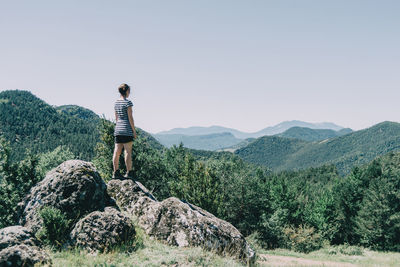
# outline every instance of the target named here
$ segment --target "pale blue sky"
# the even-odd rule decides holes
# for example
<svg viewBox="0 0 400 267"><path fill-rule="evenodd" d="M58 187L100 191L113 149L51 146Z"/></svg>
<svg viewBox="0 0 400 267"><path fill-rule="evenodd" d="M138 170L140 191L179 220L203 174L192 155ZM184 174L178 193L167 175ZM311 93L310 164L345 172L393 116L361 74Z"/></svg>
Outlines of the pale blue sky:
<svg viewBox="0 0 400 267"><path fill-rule="evenodd" d="M361 129L385 120L399 121L400 73L400 1L369 0L259 1L186 0L132 1L0 1L0 90L15 89L29 90L52 105L76 104L90 109L109 118L113 116L113 102L118 97L117 88L124 81L134 88L134 114L136 125L151 133L178 127L220 125L246 131L256 131L286 120L302 120L310 122L330 121L346 127Z"/></svg>

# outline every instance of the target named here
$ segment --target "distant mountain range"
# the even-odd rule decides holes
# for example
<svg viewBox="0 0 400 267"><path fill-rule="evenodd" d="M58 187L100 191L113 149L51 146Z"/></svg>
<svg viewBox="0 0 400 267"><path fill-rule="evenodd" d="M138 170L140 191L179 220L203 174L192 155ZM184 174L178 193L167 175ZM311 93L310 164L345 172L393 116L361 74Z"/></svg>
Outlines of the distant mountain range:
<svg viewBox="0 0 400 267"><path fill-rule="evenodd" d="M169 147L183 143L185 147L193 149L204 150L218 150L235 145L241 142L242 140L235 137L229 132L225 132L223 133L218 133L202 135L195 135L171 134L166 134L154 135L155 138L162 144L167 147Z"/></svg>
<svg viewBox="0 0 400 267"><path fill-rule="evenodd" d="M341 173L346 173L350 171L353 166L359 165L367 163L376 157L392 151L400 149L400 123L392 122L384 122L366 129L353 132L340 136L331 138L321 141L308 141L284 137L274 136L266 136L255 139L245 146L237 149L234 153L246 161L256 164L267 166L275 171L301 169L320 166L324 164L335 164Z"/></svg>
<svg viewBox="0 0 400 267"><path fill-rule="evenodd" d="M244 133L237 130L218 126L204 127L176 128L170 131L152 135L162 144L168 147L182 143L185 147L193 149L210 150L222 150L233 151L248 144L252 140L257 137L246 137L249 136L259 136L262 132L266 135L278 135L283 137L294 138L307 141L313 141L322 140L346 134L352 132L352 130L348 128L343 128L332 123L318 123L314 124L300 121L290 121L281 123L275 126L269 127L255 133ZM289 127L293 125L306 125L314 128L309 128L297 126ZM331 128L321 129L317 127L329 127ZM240 138L236 136L242 136L246 138ZM218 132L224 130L227 132Z"/></svg>
<svg viewBox="0 0 400 267"><path fill-rule="evenodd" d="M218 126L201 127L175 128L168 131L163 131L152 135L157 136L169 134L175 134L191 136L194 135L205 135L221 133L231 133L235 137L239 139L256 138L267 135L274 135L282 133L289 129L293 127L300 127L314 129L330 129L336 131L342 130L342 127L330 122L314 123L305 122L296 120L286 121L278 124L274 126L267 127L259 131L252 133L248 133L240 131L235 129Z"/></svg>
<svg viewBox="0 0 400 267"><path fill-rule="evenodd" d="M346 129L329 123L313 125L314 129L300 126L287 127L300 124L310 124L296 121L282 123L269 128L269 132L276 135L242 139L237 137L231 132L227 132L199 135L167 134L171 139L179 138L190 145L197 146L203 150L191 150L196 156L205 158L226 156L239 157L248 162L266 166L274 171L304 169L329 164L335 165L342 174L349 172L352 168L369 162L378 156L383 155L391 151L400 150L400 123L392 122L384 122L363 130L353 132L351 129ZM94 146L99 141L98 127L99 117L90 110L78 106L70 105L58 107L51 106L27 91L14 90L0 92L0 135L10 142L15 161L21 159L27 149L34 153L41 153L50 151L60 145L65 145L76 155L80 158L90 160L94 154ZM163 149L162 145L157 142L151 135L138 129L139 135L144 137L155 149ZM223 152L205 151L204 148L212 150L227 150L235 153ZM227 129L222 127L216 127L212 131ZM331 127L331 129L316 129L316 127ZM204 127L199 127L205 133Z"/></svg>

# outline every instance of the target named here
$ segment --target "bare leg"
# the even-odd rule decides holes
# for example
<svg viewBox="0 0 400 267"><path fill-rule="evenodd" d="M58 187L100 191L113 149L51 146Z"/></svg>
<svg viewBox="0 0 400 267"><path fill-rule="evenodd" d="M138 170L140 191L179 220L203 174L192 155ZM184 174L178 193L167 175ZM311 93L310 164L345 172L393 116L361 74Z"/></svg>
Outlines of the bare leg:
<svg viewBox="0 0 400 267"><path fill-rule="evenodd" d="M133 142L127 142L129 143L124 143L123 145L125 152L125 162L127 171L128 173L131 169L132 171L132 146Z"/></svg>
<svg viewBox="0 0 400 267"><path fill-rule="evenodd" d="M124 145L125 144L117 143L116 142L113 157L113 167L114 173L119 167L119 158L122 152Z"/></svg>

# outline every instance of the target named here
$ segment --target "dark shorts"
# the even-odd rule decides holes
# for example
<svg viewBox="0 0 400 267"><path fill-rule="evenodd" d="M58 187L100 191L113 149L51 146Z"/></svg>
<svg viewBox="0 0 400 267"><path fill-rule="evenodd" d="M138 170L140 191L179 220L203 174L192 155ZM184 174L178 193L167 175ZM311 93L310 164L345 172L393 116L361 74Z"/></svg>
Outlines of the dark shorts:
<svg viewBox="0 0 400 267"><path fill-rule="evenodd" d="M132 142L133 140L133 136L126 136L119 135L115 136L115 143L125 143Z"/></svg>

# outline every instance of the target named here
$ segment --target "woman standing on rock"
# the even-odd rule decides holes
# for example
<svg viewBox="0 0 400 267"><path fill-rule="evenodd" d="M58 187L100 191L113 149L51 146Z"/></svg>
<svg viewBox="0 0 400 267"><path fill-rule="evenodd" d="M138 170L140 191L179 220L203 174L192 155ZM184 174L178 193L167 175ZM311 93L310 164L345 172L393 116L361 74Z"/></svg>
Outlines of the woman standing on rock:
<svg viewBox="0 0 400 267"><path fill-rule="evenodd" d="M119 160L123 147L125 150L125 161L127 172L124 178L133 178L132 163L132 149L133 139L137 137L133 119L132 110L133 104L128 98L130 94L130 87L126 84L121 84L118 89L120 94L120 98L116 101L114 106L116 123L114 134L115 138L115 147L113 157L113 178L118 179L124 179L119 170Z"/></svg>

